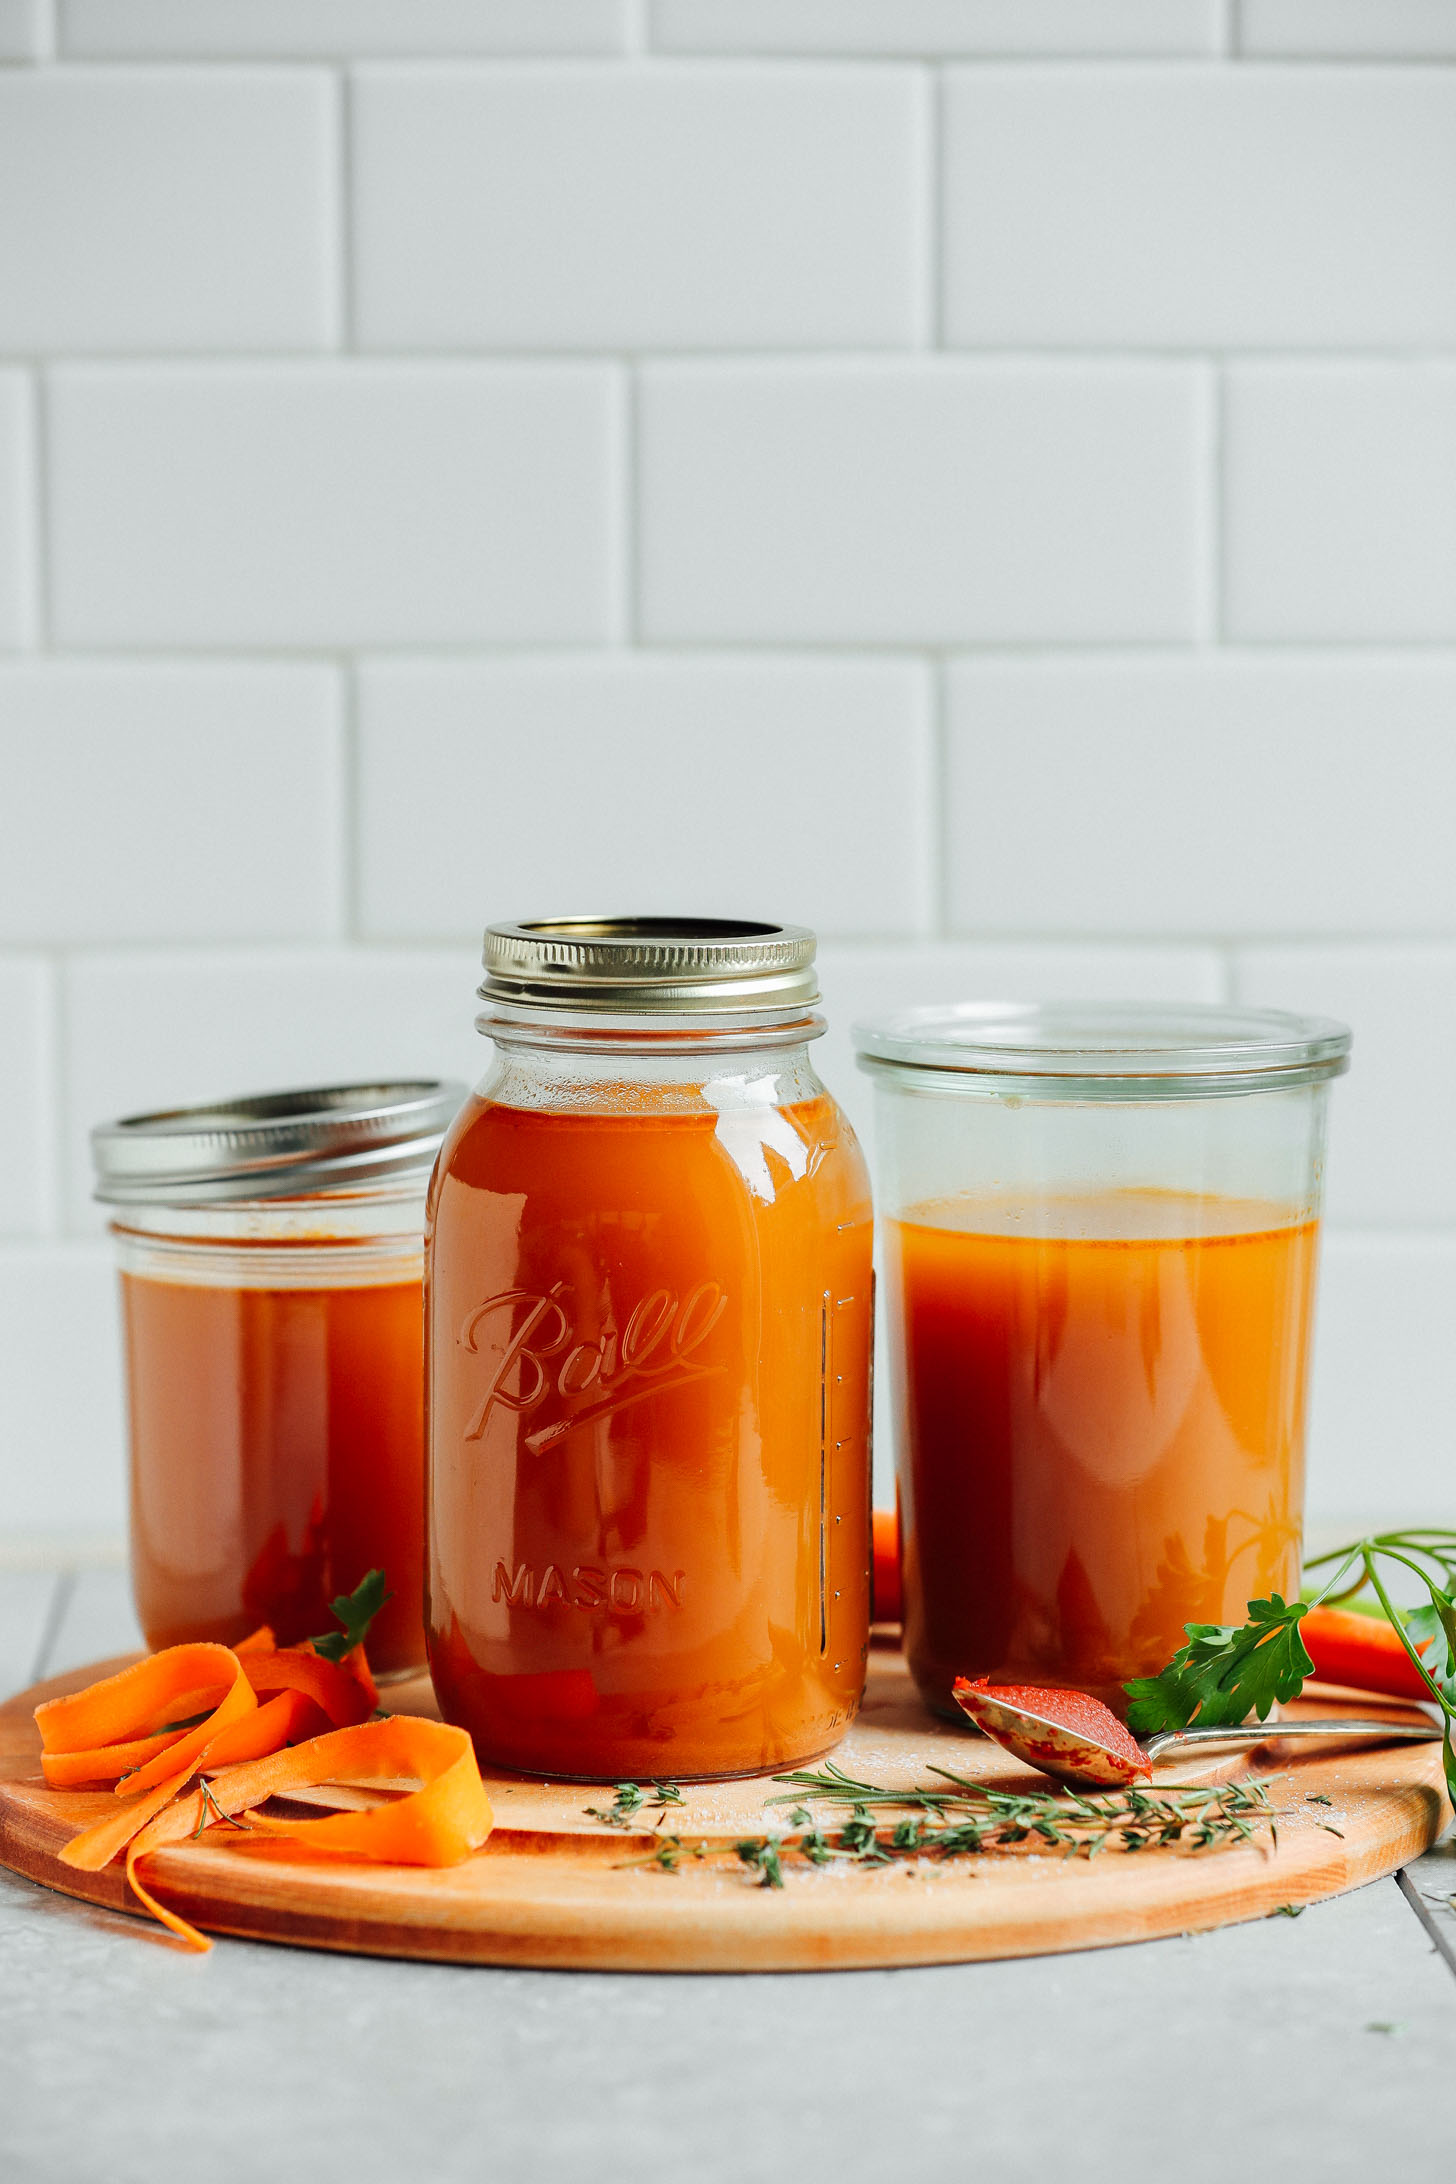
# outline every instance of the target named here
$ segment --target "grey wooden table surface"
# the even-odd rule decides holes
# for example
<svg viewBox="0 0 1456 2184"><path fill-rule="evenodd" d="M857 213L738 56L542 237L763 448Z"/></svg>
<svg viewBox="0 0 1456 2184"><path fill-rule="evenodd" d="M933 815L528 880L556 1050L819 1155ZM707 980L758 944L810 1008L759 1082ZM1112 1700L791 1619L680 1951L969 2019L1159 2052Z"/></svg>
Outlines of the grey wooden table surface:
<svg viewBox="0 0 1456 2184"><path fill-rule="evenodd" d="M204 1959L180 1956L139 1923L75 1903L0 1871L0 2176L9 2184L163 2184L173 2177L220 2184L309 2177L351 2183L646 2176L689 2180L878 2179L929 2164L950 2177L1043 2178L1052 2166L1094 2181L1155 2164L1196 2182L1298 2156L1301 2175L1377 2179L1442 2158L1450 2141L1456 2048L1456 1847L1449 1843L1400 1875L1306 1912L1196 1937L1042 1959L918 1970L751 1976L534 1973L389 1962L225 1941ZM121 1570L0 1571L0 1690L139 1644Z"/></svg>

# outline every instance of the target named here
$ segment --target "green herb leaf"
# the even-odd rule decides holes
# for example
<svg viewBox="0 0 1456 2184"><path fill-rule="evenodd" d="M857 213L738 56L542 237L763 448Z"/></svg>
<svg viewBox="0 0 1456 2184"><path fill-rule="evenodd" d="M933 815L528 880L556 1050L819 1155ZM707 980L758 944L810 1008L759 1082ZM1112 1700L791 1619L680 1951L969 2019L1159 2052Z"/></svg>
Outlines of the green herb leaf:
<svg viewBox="0 0 1456 2184"><path fill-rule="evenodd" d="M1422 1651L1426 1671L1450 1702L1456 1703L1456 1604L1451 1595L1438 1587L1432 1585L1430 1603L1409 1613L1406 1618L1406 1628L1413 1644Z"/></svg>
<svg viewBox="0 0 1456 2184"><path fill-rule="evenodd" d="M386 1588L385 1573L380 1569L370 1569L351 1595L338 1595L331 1603L332 1611L342 1628L307 1641L318 1656L339 1664L357 1646L362 1644L375 1617L393 1596Z"/></svg>
<svg viewBox="0 0 1456 2184"><path fill-rule="evenodd" d="M735 1853L742 1863L759 1874L759 1885L772 1889L782 1889L784 1885L778 1838L758 1838L739 1841L733 1846Z"/></svg>
<svg viewBox="0 0 1456 2184"><path fill-rule="evenodd" d="M1158 1677L1133 1679L1123 1686L1130 1698L1129 1725L1141 1734L1180 1729L1196 1721L1201 1727L1239 1724L1252 1712L1264 1721L1275 1703L1294 1699L1314 1667L1298 1630L1309 1604L1274 1596L1249 1601L1249 1621L1242 1626L1186 1625L1188 1641Z"/></svg>

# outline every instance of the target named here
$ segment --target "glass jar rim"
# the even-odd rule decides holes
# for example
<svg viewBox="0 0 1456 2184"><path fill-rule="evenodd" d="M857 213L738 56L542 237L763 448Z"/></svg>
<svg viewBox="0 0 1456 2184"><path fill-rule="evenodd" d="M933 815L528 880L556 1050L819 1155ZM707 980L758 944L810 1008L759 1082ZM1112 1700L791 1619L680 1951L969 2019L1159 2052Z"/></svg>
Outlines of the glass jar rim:
<svg viewBox="0 0 1456 2184"><path fill-rule="evenodd" d="M1021 1084L1044 1088L1049 1096L1202 1097L1238 1091L1291 1088L1332 1078L1348 1069L1352 1036L1348 1027L1332 1018L1202 1003L978 1001L897 1011L853 1025L857 1060L862 1069L949 1088L969 1088L966 1080L993 1080L1003 1090Z"/></svg>

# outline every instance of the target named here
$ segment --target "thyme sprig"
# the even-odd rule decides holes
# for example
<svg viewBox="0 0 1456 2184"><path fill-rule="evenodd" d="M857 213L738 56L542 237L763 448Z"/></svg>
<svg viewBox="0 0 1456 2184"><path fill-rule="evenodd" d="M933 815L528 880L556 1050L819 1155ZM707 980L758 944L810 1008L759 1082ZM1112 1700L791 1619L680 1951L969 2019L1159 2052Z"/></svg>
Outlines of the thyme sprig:
<svg viewBox="0 0 1456 2184"><path fill-rule="evenodd" d="M609 1808L586 1807L586 1814L610 1827L627 1830L639 1825L642 1817L655 1810L659 1816L656 1824L660 1829L670 1808L682 1806L684 1801L678 1785L665 1782L654 1782L650 1799L644 1786L633 1781L624 1781L615 1785L613 1803Z"/></svg>
<svg viewBox="0 0 1456 2184"><path fill-rule="evenodd" d="M251 1832L250 1824L227 1812L220 1806L207 1779L201 1776L197 1782L200 1793L200 1810L197 1825L192 1832L192 1840L198 1839L207 1827L215 1823L221 1823L243 1832Z"/></svg>
<svg viewBox="0 0 1456 2184"><path fill-rule="evenodd" d="M840 1829L833 1847L879 1863L897 1855L951 1855L1044 1846L1068 1856L1090 1856L1109 1848L1126 1851L1177 1845L1196 1850L1252 1839L1265 1824L1277 1844L1277 1818L1261 1785L1243 1782L1152 1791L1132 1786L1112 1792L1080 1793L1068 1788L1043 1793L1000 1790L936 1766L929 1770L939 1781L896 1790L856 1780L830 1760L820 1770L800 1770L777 1779L817 1801L850 1806L850 1818ZM888 1827L876 1826L872 1814L890 1806L906 1816ZM771 1806L796 1802L790 1795L770 1800Z"/></svg>
<svg viewBox="0 0 1456 2184"><path fill-rule="evenodd" d="M1023 1850L1073 1857L1174 1847L1197 1852L1256 1840L1263 1828L1277 1844L1277 1817L1261 1784L1238 1782L1154 1792L1134 1788L1104 1793L1000 1791L936 1767L937 1781L897 1790L855 1779L830 1761L819 1770L801 1770L775 1779L789 1786L785 1794L765 1801L768 1811L787 1805L787 1829L718 1846L665 1833L648 1855L622 1864L676 1873L685 1860L734 1859L766 1889L782 1889L787 1865L823 1866L835 1861L869 1868ZM637 1785L620 1785L624 1817L587 1807L589 1815L625 1828L648 1803ZM815 1802L849 1808L837 1826L826 1826L811 1809ZM899 1817L876 1818L892 1807Z"/></svg>

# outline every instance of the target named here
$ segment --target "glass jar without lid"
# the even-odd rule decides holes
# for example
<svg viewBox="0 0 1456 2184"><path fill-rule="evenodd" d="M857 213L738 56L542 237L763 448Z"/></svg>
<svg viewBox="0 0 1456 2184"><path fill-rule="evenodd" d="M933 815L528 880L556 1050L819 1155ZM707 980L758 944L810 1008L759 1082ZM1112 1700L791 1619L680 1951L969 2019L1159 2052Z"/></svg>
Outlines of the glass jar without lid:
<svg viewBox="0 0 1456 2184"><path fill-rule="evenodd" d="M1303 1496L1304 1424L1329 1080L1347 1066L1349 1032L1325 1020L1208 1007L975 1005L894 1015L855 1028L861 1064L875 1079L908 1661L929 1704L950 1715L955 1676L1086 1688L1122 1710L1126 1678L1158 1671L1184 1641L1185 1623L1242 1621L1249 1597L1298 1589Z"/></svg>

